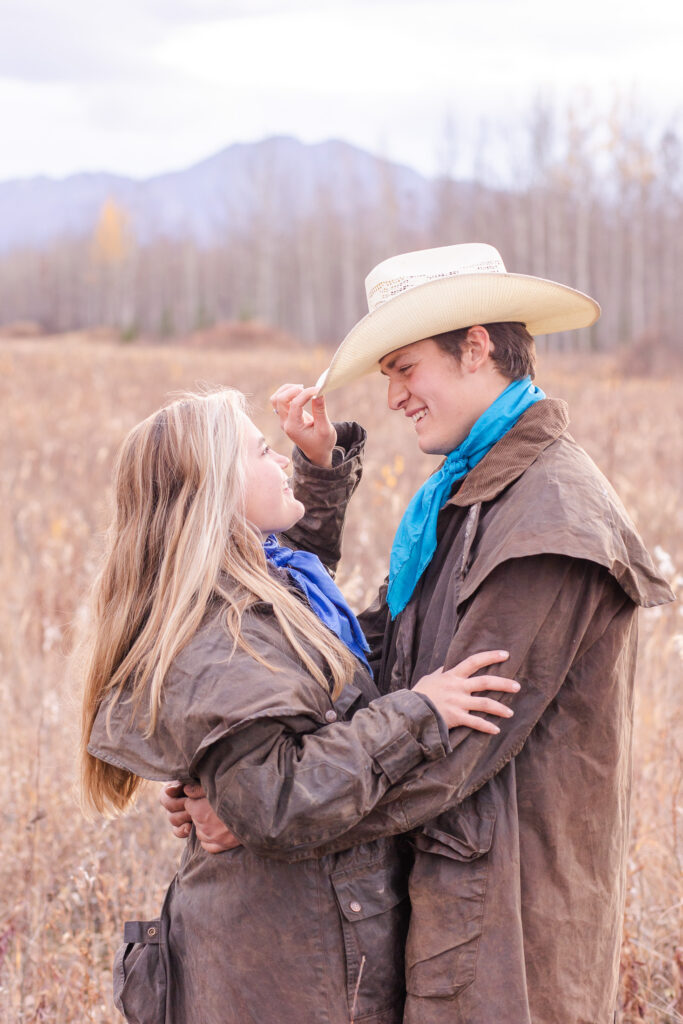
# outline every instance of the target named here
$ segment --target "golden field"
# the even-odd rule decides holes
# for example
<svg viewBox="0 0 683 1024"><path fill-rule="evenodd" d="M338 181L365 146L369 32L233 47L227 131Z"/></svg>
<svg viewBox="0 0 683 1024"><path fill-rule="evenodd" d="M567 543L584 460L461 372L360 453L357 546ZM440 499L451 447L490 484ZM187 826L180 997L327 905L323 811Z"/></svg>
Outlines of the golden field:
<svg viewBox="0 0 683 1024"><path fill-rule="evenodd" d="M132 347L77 336L0 342L0 473L2 499L0 529L0 707L0 799L2 810L0 873L0 1019L8 1024L106 1022L120 1020L111 1002L110 964L126 918L154 917L179 855L179 843L168 832L152 791L125 820L85 822L77 806L74 773L78 728L78 689L67 658L100 548L113 454L127 429L162 403L169 393L207 383L233 384L253 397L254 417L271 441L282 444L266 398L284 380L312 383L327 361L323 350L275 348L257 341L231 352L174 346ZM683 608L679 605L641 613L641 648L636 708L632 834L619 1021L661 1024L683 1023L683 728ZM616 362L602 359L577 368L578 358L541 356L538 383L550 394L570 401L573 433L612 480L665 573L683 592L683 374L643 379L620 374ZM356 418L370 433L364 481L351 507L339 583L359 609L383 577L394 527L405 504L434 462L417 454L410 423L385 411L382 383L376 375L330 398L333 418Z"/></svg>

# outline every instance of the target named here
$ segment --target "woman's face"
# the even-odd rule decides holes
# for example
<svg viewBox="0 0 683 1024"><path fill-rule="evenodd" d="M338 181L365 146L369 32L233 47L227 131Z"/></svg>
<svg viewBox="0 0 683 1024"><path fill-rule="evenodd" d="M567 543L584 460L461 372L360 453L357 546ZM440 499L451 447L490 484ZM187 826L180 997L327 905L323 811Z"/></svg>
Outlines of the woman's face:
<svg viewBox="0 0 683 1024"><path fill-rule="evenodd" d="M291 460L271 449L256 426L247 417L246 421L245 438L247 448L246 467L246 519L265 536L286 530L295 524L305 513L304 505L294 497L285 470Z"/></svg>

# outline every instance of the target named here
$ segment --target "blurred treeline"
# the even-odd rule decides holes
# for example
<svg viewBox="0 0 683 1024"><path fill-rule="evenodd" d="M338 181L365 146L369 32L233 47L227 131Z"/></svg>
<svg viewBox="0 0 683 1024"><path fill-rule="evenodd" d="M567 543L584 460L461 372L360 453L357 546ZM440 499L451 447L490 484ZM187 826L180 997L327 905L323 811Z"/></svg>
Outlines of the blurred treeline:
<svg viewBox="0 0 683 1024"><path fill-rule="evenodd" d="M264 187L262 201L247 226L212 245L168 238L142 244L135 240L125 208L108 200L88 236L62 241L40 251L18 250L0 258L0 309L3 322L31 319L50 332L109 325L130 341L139 335L170 336L202 329L220 321L258 319L273 323L310 342L337 342L366 311L363 278L376 263L390 255L419 248L473 240L490 242L500 249L508 270L556 279L596 296L604 309L596 327L566 336L559 344L601 351L654 338L673 351L683 306L683 140L675 123L654 131L647 116L632 103L615 102L607 114L580 103L560 113L540 100L518 128L481 127L468 173L462 174L456 126L445 127L442 148L443 173L429 184L429 203L420 207L387 179L382 201L369 211L358 182L349 175L347 196L319 195L314 210L298 217L283 217L271 187Z"/></svg>

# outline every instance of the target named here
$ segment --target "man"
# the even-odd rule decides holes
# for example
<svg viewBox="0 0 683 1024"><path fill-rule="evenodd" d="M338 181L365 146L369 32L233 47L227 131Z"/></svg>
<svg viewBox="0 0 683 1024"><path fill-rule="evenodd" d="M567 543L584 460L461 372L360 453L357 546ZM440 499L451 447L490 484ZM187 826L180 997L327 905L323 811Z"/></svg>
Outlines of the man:
<svg viewBox="0 0 683 1024"><path fill-rule="evenodd" d="M412 253L385 261L366 280L370 313L348 334L319 384L322 394L377 368L387 377L389 407L413 419L419 448L448 458L411 503L394 542L389 584L362 622L377 658L375 677L382 693L409 685L440 665L451 667L471 651L501 646L511 652L505 671L522 682L520 694L506 699L516 712L496 736L456 729L451 735L452 754L429 769L432 796L412 794L410 784L378 814L346 835L346 843L414 827L415 858L410 881L412 915L406 951L406 1024L607 1024L614 1018L628 831L630 751L637 606L659 605L672 598L612 488L567 432L567 407L534 388L534 335L589 326L600 311L591 298L553 282L507 273L497 250L478 243ZM304 452L306 421L299 415Z"/></svg>

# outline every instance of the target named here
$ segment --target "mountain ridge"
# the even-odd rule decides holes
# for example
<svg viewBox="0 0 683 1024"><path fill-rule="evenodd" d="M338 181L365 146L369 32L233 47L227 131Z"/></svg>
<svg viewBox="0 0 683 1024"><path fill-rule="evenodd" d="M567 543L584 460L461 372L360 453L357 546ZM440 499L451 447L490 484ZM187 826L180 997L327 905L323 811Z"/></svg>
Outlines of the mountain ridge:
<svg viewBox="0 0 683 1024"><path fill-rule="evenodd" d="M81 239L92 234L107 199L124 209L137 242L143 244L162 238L189 239L208 247L249 228L259 216L283 222L315 215L325 206L340 214L367 212L393 199L400 217L414 218L417 223L426 222L433 213L435 182L408 166L385 159L337 138L307 145L290 136L275 136L250 143L234 143L182 169L167 171L142 180L108 172L81 172L59 179L43 176L0 182L0 252L23 248L41 249L64 239Z"/></svg>

